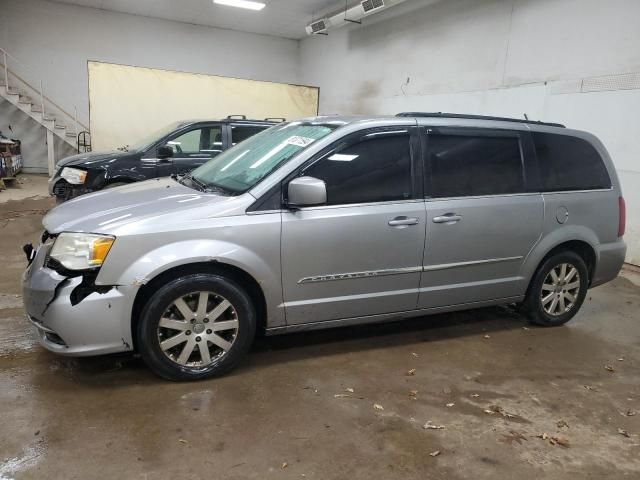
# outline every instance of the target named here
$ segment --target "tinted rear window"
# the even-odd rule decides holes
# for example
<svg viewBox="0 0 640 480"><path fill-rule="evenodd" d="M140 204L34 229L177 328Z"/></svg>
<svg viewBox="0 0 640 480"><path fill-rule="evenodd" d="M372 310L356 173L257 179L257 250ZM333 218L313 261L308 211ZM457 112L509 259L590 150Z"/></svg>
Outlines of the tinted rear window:
<svg viewBox="0 0 640 480"><path fill-rule="evenodd" d="M431 170L431 189L430 196L436 198L449 197L495 195L524 192L522 159L519 141L516 137L504 137L441 135L429 135L428 150L428 160Z"/></svg>
<svg viewBox="0 0 640 480"><path fill-rule="evenodd" d="M583 139L564 135L541 133L532 133L540 169L541 183L541 191L585 190L607 188L611 188L611 182L601 156L591 144Z"/></svg>

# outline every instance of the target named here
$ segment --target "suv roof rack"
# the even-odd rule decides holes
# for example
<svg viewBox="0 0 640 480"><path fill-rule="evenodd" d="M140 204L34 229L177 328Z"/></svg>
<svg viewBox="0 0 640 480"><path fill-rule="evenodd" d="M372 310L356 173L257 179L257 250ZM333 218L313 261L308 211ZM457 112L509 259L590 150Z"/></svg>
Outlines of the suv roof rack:
<svg viewBox="0 0 640 480"><path fill-rule="evenodd" d="M238 121L236 122L263 123L267 122L274 123L280 123L286 121L286 119L282 117L273 117L265 118L264 120L260 119L248 119L246 115L228 115L225 120Z"/></svg>
<svg viewBox="0 0 640 480"><path fill-rule="evenodd" d="M450 118L467 119L488 120L503 121L551 126L555 127L566 128L564 124L546 122L515 118L489 116L465 114L448 113L438 112L403 112L396 115L398 117L415 117L438 118Z"/></svg>

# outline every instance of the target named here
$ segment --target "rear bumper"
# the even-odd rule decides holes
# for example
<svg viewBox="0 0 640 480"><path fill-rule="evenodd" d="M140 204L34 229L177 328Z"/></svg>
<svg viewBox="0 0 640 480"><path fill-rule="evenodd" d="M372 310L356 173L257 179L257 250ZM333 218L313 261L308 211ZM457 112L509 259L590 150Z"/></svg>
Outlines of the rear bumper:
<svg viewBox="0 0 640 480"><path fill-rule="evenodd" d="M620 271L624 263L627 248L622 238L620 238L615 242L601 244L597 247L598 258L592 281L591 282L591 287L601 285L616 278Z"/></svg>
<svg viewBox="0 0 640 480"><path fill-rule="evenodd" d="M70 295L82 282L82 277L67 278L48 268L43 265L44 254L42 246L32 264L25 273L23 279L23 296L25 308L28 318L38 332L40 341L43 347L58 354L78 356L98 355L132 350L130 319L135 291L135 287L113 287L105 293L91 293L73 306Z"/></svg>

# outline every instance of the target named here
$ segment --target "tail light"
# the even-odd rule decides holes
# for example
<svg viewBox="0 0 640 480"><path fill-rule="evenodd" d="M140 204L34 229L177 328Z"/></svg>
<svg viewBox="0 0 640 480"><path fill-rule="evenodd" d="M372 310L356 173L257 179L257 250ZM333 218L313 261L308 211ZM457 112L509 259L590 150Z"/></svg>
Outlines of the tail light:
<svg viewBox="0 0 640 480"><path fill-rule="evenodd" d="M621 195L619 198L619 220L618 233L618 237L622 237L625 233L626 219L626 206L624 198Z"/></svg>

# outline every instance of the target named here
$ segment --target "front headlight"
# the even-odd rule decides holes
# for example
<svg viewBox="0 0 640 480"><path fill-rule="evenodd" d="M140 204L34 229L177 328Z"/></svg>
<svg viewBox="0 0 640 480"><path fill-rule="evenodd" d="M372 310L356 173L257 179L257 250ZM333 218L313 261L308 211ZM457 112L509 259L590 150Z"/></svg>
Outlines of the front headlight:
<svg viewBox="0 0 640 480"><path fill-rule="evenodd" d="M57 261L64 267L70 270L86 270L100 267L103 263L115 239L111 236L79 233L61 233L57 237L49 254L49 257Z"/></svg>
<svg viewBox="0 0 640 480"><path fill-rule="evenodd" d="M62 171L60 176L72 184L84 184L87 174L85 170L69 167L64 167Z"/></svg>

